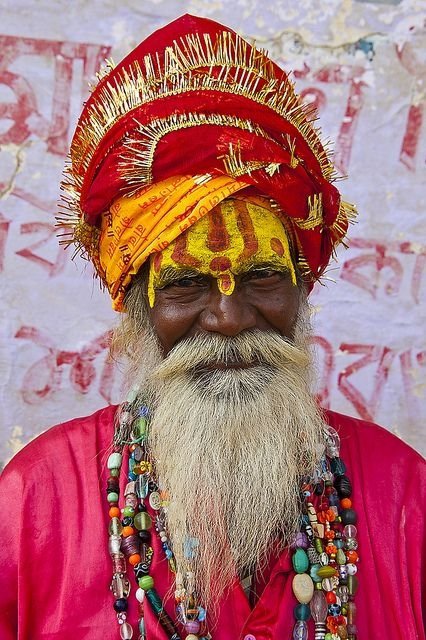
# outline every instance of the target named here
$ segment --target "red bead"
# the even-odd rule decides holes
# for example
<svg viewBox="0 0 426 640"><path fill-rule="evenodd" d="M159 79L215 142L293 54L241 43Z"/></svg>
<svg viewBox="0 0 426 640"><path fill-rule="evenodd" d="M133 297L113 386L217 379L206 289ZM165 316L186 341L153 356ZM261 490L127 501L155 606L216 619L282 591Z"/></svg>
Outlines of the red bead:
<svg viewBox="0 0 426 640"><path fill-rule="evenodd" d="M332 591L330 591L325 593L325 596L328 604L332 604L336 603L337 599L336 594Z"/></svg>
<svg viewBox="0 0 426 640"><path fill-rule="evenodd" d="M348 563L352 563L352 564L357 562L359 557L357 552L353 550L348 550L350 551L346 551L346 558L347 556Z"/></svg>

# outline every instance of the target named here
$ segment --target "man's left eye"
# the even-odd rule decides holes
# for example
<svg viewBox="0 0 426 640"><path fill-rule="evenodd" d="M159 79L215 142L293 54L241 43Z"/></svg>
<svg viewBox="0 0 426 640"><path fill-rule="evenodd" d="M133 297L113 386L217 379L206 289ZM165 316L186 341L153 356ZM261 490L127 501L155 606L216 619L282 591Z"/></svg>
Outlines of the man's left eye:
<svg viewBox="0 0 426 640"><path fill-rule="evenodd" d="M254 280L258 280L271 278L275 276L279 276L281 272L271 269L254 269L244 275L242 279L243 281Z"/></svg>

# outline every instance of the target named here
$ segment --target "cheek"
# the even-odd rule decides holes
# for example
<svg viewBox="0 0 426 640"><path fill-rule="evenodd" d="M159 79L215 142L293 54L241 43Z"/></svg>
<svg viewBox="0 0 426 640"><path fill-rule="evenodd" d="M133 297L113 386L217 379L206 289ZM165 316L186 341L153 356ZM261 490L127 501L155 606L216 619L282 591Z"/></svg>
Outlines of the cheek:
<svg viewBox="0 0 426 640"><path fill-rule="evenodd" d="M194 323L196 316L195 312L190 307L190 305L168 304L163 303L160 299L156 298L154 306L150 311L150 317L151 323L163 349L164 355L168 353L177 341L186 335Z"/></svg>
<svg viewBox="0 0 426 640"><path fill-rule="evenodd" d="M297 320L299 308L299 292L296 290L284 296L280 295L269 305L268 312L269 322L284 336L291 337Z"/></svg>

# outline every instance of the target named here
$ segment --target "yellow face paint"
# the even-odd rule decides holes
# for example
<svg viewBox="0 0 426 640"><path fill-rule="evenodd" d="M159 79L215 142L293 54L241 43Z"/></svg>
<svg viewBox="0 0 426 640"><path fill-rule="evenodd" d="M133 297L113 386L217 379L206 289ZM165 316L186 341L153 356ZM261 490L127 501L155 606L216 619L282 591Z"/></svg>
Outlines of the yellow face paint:
<svg viewBox="0 0 426 640"><path fill-rule="evenodd" d="M283 224L273 212L254 203L235 199L226 199L194 224L161 252L151 255L148 288L149 305L153 307L155 300L155 291L165 285L164 275L171 268L176 270L188 268L195 270L202 275L211 276L217 279L218 288L224 295L231 295L235 287L235 276L245 273L259 265L267 265L281 271L288 270L291 275L293 284L296 284L296 274L291 258L288 239Z"/></svg>

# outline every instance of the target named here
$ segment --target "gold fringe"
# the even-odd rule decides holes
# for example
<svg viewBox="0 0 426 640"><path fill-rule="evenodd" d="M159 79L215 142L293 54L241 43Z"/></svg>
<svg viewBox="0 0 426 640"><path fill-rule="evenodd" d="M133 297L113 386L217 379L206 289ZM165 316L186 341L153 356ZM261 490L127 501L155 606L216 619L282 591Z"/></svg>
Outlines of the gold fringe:
<svg viewBox="0 0 426 640"><path fill-rule="evenodd" d="M162 70L158 54L145 56L142 66L137 62L119 72L113 80L106 80L100 89L98 98L90 107L84 121L80 123L71 148L74 180L78 183L77 174L84 174L100 141L106 133L123 115L145 103L162 97L200 90L215 90L244 96L275 111L287 119L302 134L319 162L323 175L327 179L331 179L334 170L326 149L322 148L319 138L319 132L310 121L306 109L294 92L293 83L288 79L280 81L276 78L272 63L262 51L250 47L241 37L223 31L213 43L209 35L189 34L165 49L164 66ZM217 77L195 72L201 67L221 67ZM265 84L259 89L260 80Z"/></svg>
<svg viewBox="0 0 426 640"><path fill-rule="evenodd" d="M295 154L295 150L296 142L295 138L291 138L290 134L286 134L286 138L290 155L290 167L293 168L293 169L297 167L300 161L296 156Z"/></svg>
<svg viewBox="0 0 426 640"><path fill-rule="evenodd" d="M186 113L182 114L173 114L167 117L151 121L147 126L139 123L131 137L123 141L123 145L126 151L122 156L119 165L120 172L128 185L137 189L144 185L153 182L152 169L153 160L157 145L163 137L171 132L186 128L206 125L229 126L253 132L260 136L267 138L270 137L261 128L248 120L244 120L236 116L230 116L218 114L207 114ZM238 162L230 144L230 154L218 158L223 159L226 170L233 178L255 169L262 168L266 164L258 162L246 163L243 169L243 165L239 160Z"/></svg>
<svg viewBox="0 0 426 640"><path fill-rule="evenodd" d="M308 218L304 219L298 218L293 218L296 225L301 229L305 230L309 230L313 229L318 226L322 222L323 214L322 197L322 193L317 194L313 194L313 196L308 196Z"/></svg>
<svg viewBox="0 0 426 640"><path fill-rule="evenodd" d="M219 158L223 160L227 174L234 178L240 177L246 174L250 175L252 171L269 167L271 163L267 163L259 161L243 161L241 154L241 148L238 142L236 149L231 142L229 145L229 153Z"/></svg>
<svg viewBox="0 0 426 640"><path fill-rule="evenodd" d="M343 244L346 248L349 246L345 244L342 238L345 234L347 229L347 224L354 224L358 213L355 205L351 203L345 201L341 201L338 213L336 219L330 227L330 229L335 239L338 243Z"/></svg>

